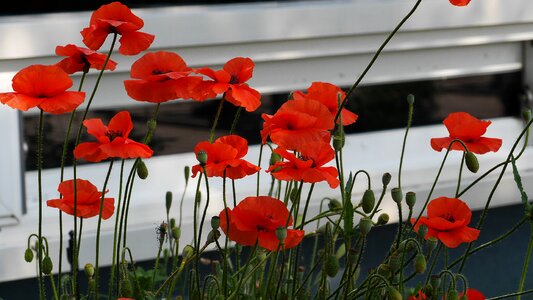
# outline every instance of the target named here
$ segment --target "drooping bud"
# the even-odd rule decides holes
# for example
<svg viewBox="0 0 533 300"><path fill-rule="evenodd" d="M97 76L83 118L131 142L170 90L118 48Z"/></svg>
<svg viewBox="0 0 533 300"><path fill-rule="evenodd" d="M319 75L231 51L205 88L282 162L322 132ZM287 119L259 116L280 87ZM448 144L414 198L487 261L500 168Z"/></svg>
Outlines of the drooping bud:
<svg viewBox="0 0 533 300"><path fill-rule="evenodd" d="M213 216L211 219L211 228L214 230L218 229L220 225L220 217L218 216Z"/></svg>
<svg viewBox="0 0 533 300"><path fill-rule="evenodd" d="M182 253L183 258L186 259L190 258L194 253L194 248L190 245L186 245L183 250Z"/></svg>
<svg viewBox="0 0 533 300"><path fill-rule="evenodd" d="M87 263L84 267L85 273L88 278L92 278L93 277L95 272L94 267L91 263Z"/></svg>
<svg viewBox="0 0 533 300"><path fill-rule="evenodd" d="M275 232L276 236L280 242L281 243L283 244L284 243L286 238L287 238L287 229L285 227L281 227L281 226L277 228Z"/></svg>
<svg viewBox="0 0 533 300"><path fill-rule="evenodd" d="M361 218L359 222L359 229L362 235L365 236L369 233L372 228L373 224L371 219L367 218Z"/></svg>
<svg viewBox="0 0 533 300"><path fill-rule="evenodd" d="M174 240L179 240L181 235L181 231L179 227L172 227L172 236Z"/></svg>
<svg viewBox="0 0 533 300"><path fill-rule="evenodd" d="M403 298L400 292L393 287L391 286L389 286L387 291L388 299L389 300L402 300Z"/></svg>
<svg viewBox="0 0 533 300"><path fill-rule="evenodd" d="M53 265L51 258L47 255L43 258L41 268L42 273L48 275L52 273Z"/></svg>
<svg viewBox="0 0 533 300"><path fill-rule="evenodd" d="M196 157L198 161L201 165L205 165L207 162L208 157L206 152L202 150L201 150L197 153Z"/></svg>
<svg viewBox="0 0 533 300"><path fill-rule="evenodd" d="M380 275L381 275L386 278L389 278L392 274L391 270L392 271L390 266L386 264L380 264L377 269L377 273Z"/></svg>
<svg viewBox="0 0 533 300"><path fill-rule="evenodd" d="M390 218L388 214L387 213L383 213L379 215L377 223L379 225L384 225L388 223Z"/></svg>
<svg viewBox="0 0 533 300"><path fill-rule="evenodd" d="M144 180L145 179L148 177L148 170L143 160L139 158L137 165L136 171L139 178Z"/></svg>
<svg viewBox="0 0 533 300"><path fill-rule="evenodd" d="M387 172L388 173L384 173L382 177L382 184L385 186L387 186L390 182L392 178L392 175L391 174Z"/></svg>
<svg viewBox="0 0 533 300"><path fill-rule="evenodd" d="M213 230L209 232L207 237L206 244L210 244L215 242L221 235L221 234L219 230Z"/></svg>
<svg viewBox="0 0 533 300"><path fill-rule="evenodd" d="M270 166L274 165L278 162L282 161L282 159L281 155L278 154L274 152L272 152L270 157L270 161L269 162Z"/></svg>
<svg viewBox="0 0 533 300"><path fill-rule="evenodd" d="M428 228L425 224L421 224L418 229L418 232L417 233L419 237L423 239L424 238L425 238L428 232Z"/></svg>
<svg viewBox="0 0 533 300"><path fill-rule="evenodd" d="M394 254L389 257L389 263L388 263L392 271L395 272L400 269L401 263L401 259L399 255L396 255Z"/></svg>
<svg viewBox="0 0 533 300"><path fill-rule="evenodd" d="M477 172L479 169L479 163L475 154L469 151L465 153L465 160L467 168L473 173L477 173Z"/></svg>
<svg viewBox="0 0 533 300"><path fill-rule="evenodd" d="M168 215L169 212L172 204L173 196L173 195L171 191L167 191L165 197L166 211Z"/></svg>
<svg viewBox="0 0 533 300"><path fill-rule="evenodd" d="M417 254L415 258L415 269L418 274L421 274L425 272L426 270L427 265L426 260L423 254Z"/></svg>
<svg viewBox="0 0 533 300"><path fill-rule="evenodd" d="M369 213L371 213L374 207L375 203L375 197L374 193L371 189L367 189L364 193L362 200L362 207L364 212L368 214Z"/></svg>
<svg viewBox="0 0 533 300"><path fill-rule="evenodd" d="M432 251L436 248L438 244L438 240L434 237L429 237L427 240L427 247L428 251Z"/></svg>
<svg viewBox="0 0 533 300"><path fill-rule="evenodd" d="M393 200L397 203L401 203L403 197L402 192L402 190L400 188L396 187L391 190L391 195Z"/></svg>
<svg viewBox="0 0 533 300"><path fill-rule="evenodd" d="M24 256L25 261L29 263L32 262L34 256L33 251L29 248L28 247L25 251Z"/></svg>
<svg viewBox="0 0 533 300"><path fill-rule="evenodd" d="M439 289L441 283L441 279L440 276L434 275L432 275L430 281L431 286L436 290Z"/></svg>
<svg viewBox="0 0 533 300"><path fill-rule="evenodd" d="M451 289L448 293L448 297L445 299L450 300L458 300L458 294L456 290L455 289Z"/></svg>
<svg viewBox="0 0 533 300"><path fill-rule="evenodd" d="M335 151L339 151L344 147L345 143L345 136L344 131L342 125L339 125L335 131L333 138L333 147Z"/></svg>
<svg viewBox="0 0 533 300"><path fill-rule="evenodd" d="M412 209L416 203L416 193L411 191L406 193L406 203L410 209Z"/></svg>
<svg viewBox="0 0 533 300"><path fill-rule="evenodd" d="M184 174L185 182L187 185L190 175L190 168L189 166L185 166L184 169Z"/></svg>
<svg viewBox="0 0 533 300"><path fill-rule="evenodd" d="M335 277L337 274L339 270L340 266L338 258L334 255L329 255L326 260L325 265L325 270L326 274L330 277Z"/></svg>
<svg viewBox="0 0 533 300"><path fill-rule="evenodd" d="M336 199L334 199L330 198L328 204L328 208L332 211L337 211L342 209L342 204Z"/></svg>

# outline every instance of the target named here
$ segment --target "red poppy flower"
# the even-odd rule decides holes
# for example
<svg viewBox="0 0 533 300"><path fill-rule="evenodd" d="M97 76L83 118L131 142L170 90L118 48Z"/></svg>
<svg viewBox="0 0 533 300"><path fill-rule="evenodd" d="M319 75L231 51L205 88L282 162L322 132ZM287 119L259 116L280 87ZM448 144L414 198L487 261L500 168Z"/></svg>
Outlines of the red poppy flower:
<svg viewBox="0 0 533 300"><path fill-rule="evenodd" d="M267 196L260 196L258 197L248 197L242 200L233 210L227 207L227 213L229 217L229 239L234 241L240 245L251 246L257 243L262 247L271 251L277 251L280 243L275 233L277 228L284 227L292 225L292 218L287 208L283 202L275 198ZM297 246L302 240L304 235L304 230L287 229L287 236L284 242L284 248L287 249ZM219 214L220 220L220 228L227 234L227 228L226 211L224 210Z"/></svg>
<svg viewBox="0 0 533 300"><path fill-rule="evenodd" d="M469 288L466 293L467 299L468 300L484 300L486 299L484 295L480 292L474 289ZM460 299L463 295L463 293L462 292L459 296Z"/></svg>
<svg viewBox="0 0 533 300"><path fill-rule="evenodd" d="M471 0L449 0L452 5L459 6L465 6L469 4Z"/></svg>
<svg viewBox="0 0 533 300"><path fill-rule="evenodd" d="M135 80L125 80L124 83L128 95L135 100L158 103L180 98L202 98L195 87L202 82L202 78L198 76L188 76L192 70L178 54L171 52L160 51L160 52L147 53L133 64L130 75ZM205 96L201 100L207 98Z"/></svg>
<svg viewBox="0 0 533 300"><path fill-rule="evenodd" d="M428 227L428 232L425 238L434 237L440 240L443 244L449 248L455 248L464 242L471 242L477 240L480 230L466 226L470 223L472 213L467 204L459 199L455 198L440 197L430 201L427 210L429 216L420 218L418 223L414 224L416 220L415 218L411 219L411 223L415 225L415 232L423 224Z"/></svg>
<svg viewBox="0 0 533 300"><path fill-rule="evenodd" d="M77 200L76 215L77 217L88 218L98 215L100 210L100 204L102 195L92 183L86 180L80 179L76 179ZM74 216L74 197L75 193L74 184L74 180L68 180L60 183L58 187L58 191L62 195L62 199L52 199L47 201L47 206L57 208L66 213ZM114 198L104 198L102 213L102 219L108 219L113 215L114 209Z"/></svg>
<svg viewBox="0 0 533 300"><path fill-rule="evenodd" d="M101 70L108 56L83 47L81 47L71 44L64 46L57 46L55 52L57 56L68 56L56 64L66 72L70 74L85 70L89 71L89 68L93 68L97 70ZM111 60L109 60L106 65L105 69L113 71L116 67L117 63Z"/></svg>
<svg viewBox="0 0 533 300"><path fill-rule="evenodd" d="M109 33L116 33L121 35L119 52L124 55L135 55L145 50L150 46L154 39L154 35L137 31L144 26L143 20L133 14L127 6L117 2L113 2L102 6L92 13L89 27L83 29L81 32L84 44L89 48L93 50L97 50L103 45Z"/></svg>
<svg viewBox="0 0 533 300"><path fill-rule="evenodd" d="M471 152L479 154L483 154L491 151L495 152L498 151L502 144L502 139L494 138L481 137L485 134L487 127L492 123L489 121L483 121L476 118L465 112L456 112L448 115L448 116L443 122L449 132L450 136L442 138L435 138L431 139L431 145L434 150L441 151L448 148L451 142L455 139L463 141ZM460 143L454 143L451 149L454 150L465 151Z"/></svg>
<svg viewBox="0 0 533 300"><path fill-rule="evenodd" d="M263 114L262 117L265 121L261 131L262 143L265 144L268 136L274 143L286 149L299 151L311 148L325 141L329 141L330 135L329 130L333 129L334 125L334 118L331 114L326 106L317 101L306 99L301 99L297 100L290 100L283 104L274 115Z"/></svg>
<svg viewBox="0 0 533 300"><path fill-rule="evenodd" d="M260 105L260 93L254 89L250 88L245 82L249 80L252 76L254 65L253 61L249 58L238 57L232 59L225 64L222 70L215 71L209 68L203 68L196 70L196 72L210 77L214 81L206 81L203 86L203 89L207 89L207 93L212 92L210 97L214 97L215 94L219 94L226 93L225 99L236 106L240 106L244 108L249 112L256 110Z"/></svg>
<svg viewBox="0 0 533 300"><path fill-rule="evenodd" d="M334 151L328 143L323 143L310 148L303 152L301 157L296 157L295 155L280 147L273 151L278 154L287 161L278 162L268 168L267 172L271 172L272 176L279 180L290 181L290 180L301 181L310 183L314 183L323 181L327 181L331 188L335 188L339 185L339 181L337 177L338 173L336 168L331 166L323 166L334 158Z"/></svg>
<svg viewBox="0 0 533 300"><path fill-rule="evenodd" d="M259 171L260 167L252 164L242 158L245 156L248 150L248 144L245 138L235 135L228 135L219 138L212 143L206 141L198 143L194 150L197 155L200 151L204 151L207 155L207 161L205 165L206 171L208 177L224 177L224 171L226 177L232 179L238 179L255 173ZM193 177L195 177L198 172L203 172L201 165L192 166Z"/></svg>
<svg viewBox="0 0 533 300"><path fill-rule="evenodd" d="M417 294L415 295L410 295L408 298L408 300L426 300L428 299L426 295L424 294L422 290L419 290Z"/></svg>
<svg viewBox="0 0 533 300"><path fill-rule="evenodd" d="M319 82L313 82L307 90L307 94L301 91L297 91L293 93L293 97L295 100L304 98L318 101L326 106L333 116L335 116L338 110L339 105L339 94L342 101L346 95L344 91L338 87L334 85L329 83ZM344 108L341 110L342 123L344 126L352 124L356 122L358 116L352 112Z"/></svg>
<svg viewBox="0 0 533 300"><path fill-rule="evenodd" d="M13 77L12 86L14 92L4 93L0 93L0 102L9 105L10 107L24 111L37 106L44 111L53 114L60 114L70 112L80 105L84 100L85 96L84 92L65 91L72 86L72 81L66 72L56 66L32 65L21 70Z"/></svg>
<svg viewBox="0 0 533 300"><path fill-rule="evenodd" d="M153 152L147 145L136 142L128 138L133 126L129 112L125 111L121 111L114 116L110 121L108 126L105 126L100 119L87 119L82 123L87 129L88 133L97 138L98 142L87 142L79 144L74 150L74 156L78 159L82 158L91 162L98 162L108 158L120 158L124 159L131 158L148 158L152 156Z"/></svg>

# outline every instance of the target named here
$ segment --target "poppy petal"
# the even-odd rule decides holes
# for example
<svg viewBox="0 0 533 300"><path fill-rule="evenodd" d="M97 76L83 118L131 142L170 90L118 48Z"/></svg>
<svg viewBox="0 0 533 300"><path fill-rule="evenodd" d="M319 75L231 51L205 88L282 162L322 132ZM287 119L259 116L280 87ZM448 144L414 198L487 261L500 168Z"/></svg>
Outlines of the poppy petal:
<svg viewBox="0 0 533 300"><path fill-rule="evenodd" d="M152 156L153 152L147 145L133 141L134 140L120 138L116 138L110 143L105 143L100 146L100 150L104 153L109 157L122 158L122 159L133 158L148 158Z"/></svg>
<svg viewBox="0 0 533 300"><path fill-rule="evenodd" d="M128 111L121 111L119 112L113 116L109 122L107 127L107 131L120 132L122 137L127 138L133 128L133 125L130 114Z"/></svg>
<svg viewBox="0 0 533 300"><path fill-rule="evenodd" d="M0 102L7 105L11 107L22 111L26 111L31 108L38 106L43 100L43 98L37 98L18 93L14 93L0 93Z"/></svg>
<svg viewBox="0 0 533 300"><path fill-rule="evenodd" d="M100 147L101 143L91 142L84 143L80 143L74 150L74 155L76 159L84 159L90 162L99 162L108 158L108 155L101 151Z"/></svg>
<svg viewBox="0 0 533 300"><path fill-rule="evenodd" d="M236 106L240 106L246 109L246 111L251 112L255 111L261 104L260 99L260 93L252 88L245 84L241 85L231 85L231 88L226 95L226 100Z"/></svg>
<svg viewBox="0 0 533 300"><path fill-rule="evenodd" d="M87 132L93 136L97 138L99 138L103 136L107 133L108 129L103 123L101 119L95 118L93 119L87 119L83 121L83 125L87 128ZM109 137L105 140L109 142Z"/></svg>
<svg viewBox="0 0 533 300"><path fill-rule="evenodd" d="M465 6L469 4L471 0L449 0L452 5L459 6Z"/></svg>
<svg viewBox="0 0 533 300"><path fill-rule="evenodd" d="M56 96L47 98L43 100L39 106L43 111L53 114L61 114L71 112L77 108L84 101L85 97L85 92L79 92L67 91Z"/></svg>
<svg viewBox="0 0 533 300"><path fill-rule="evenodd" d="M109 33L108 31L102 28L93 25L86 28L85 28L80 32L83 37L83 43L90 49L94 50L98 50L102 46L106 39Z"/></svg>
<svg viewBox="0 0 533 300"><path fill-rule="evenodd" d="M136 55L145 50L151 45L155 37L154 35L142 32L135 31L131 32L123 33L119 41L120 43L119 52L124 55Z"/></svg>
<svg viewBox="0 0 533 300"><path fill-rule="evenodd" d="M464 242L470 243L471 242L477 240L479 235L480 231L476 229L464 226L458 229L449 231L443 231L438 233L437 237L443 244L449 248L455 248Z"/></svg>
<svg viewBox="0 0 533 300"><path fill-rule="evenodd" d="M243 83L247 81L252 77L253 71L255 65L253 61L249 58L240 57L236 57L227 62L224 66L223 69L227 72L233 77L237 79L238 83Z"/></svg>

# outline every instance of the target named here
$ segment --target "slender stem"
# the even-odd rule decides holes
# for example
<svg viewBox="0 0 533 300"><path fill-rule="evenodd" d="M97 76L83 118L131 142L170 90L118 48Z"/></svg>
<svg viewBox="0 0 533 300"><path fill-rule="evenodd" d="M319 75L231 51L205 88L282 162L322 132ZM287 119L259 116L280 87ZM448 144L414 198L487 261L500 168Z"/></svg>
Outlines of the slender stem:
<svg viewBox="0 0 533 300"><path fill-rule="evenodd" d="M206 202L202 216L199 226L198 231L198 237L196 250L197 252L196 269L196 273L198 288L200 288L199 279L199 265L198 260L200 259L199 250L199 246L201 242L203 226L205 221L206 216L208 207L210 203L210 193L209 182L205 166L202 166L204 176L205 180L206 190ZM229 220L229 218L226 219Z"/></svg>
<svg viewBox="0 0 533 300"><path fill-rule="evenodd" d="M125 161L124 158L121 162L120 172L119 187L119 194L116 206L115 217L114 235L113 242L113 249L112 262L109 286L108 298L110 299L112 298L114 282L115 270L118 264L114 264L117 259L117 247L118 229L120 212L120 208L122 197L123 176L124 172L124 165Z"/></svg>
<svg viewBox="0 0 533 300"><path fill-rule="evenodd" d="M155 264L152 274L151 289L152 290L153 290L155 286L155 280L157 271L158 273L159 267L159 262L163 246L164 240L164 236L162 240L162 241L159 242L158 252L156 257Z"/></svg>
<svg viewBox="0 0 533 300"><path fill-rule="evenodd" d="M235 293L233 294L238 294L239 292L245 277L246 277L248 268L250 263L252 260L256 252L258 245L258 243L257 240L249 255L249 257L244 267L244 270L235 290Z"/></svg>
<svg viewBox="0 0 533 300"><path fill-rule="evenodd" d="M98 273L99 275L99 259L100 241L101 225L104 203L106 190L107 186L113 166L114 160L111 160L109 166L105 179L104 184L102 189L100 203L98 219L97 230L96 243L96 247L95 270L94 278L95 282L95 293L97 299L99 292L98 286L99 280Z"/></svg>
<svg viewBox="0 0 533 300"><path fill-rule="evenodd" d="M256 196L259 196L260 180L260 176L261 172L257 172L256 190ZM258 162L257 166L260 167L261 165L262 156L263 152L263 148L264 144L261 144L260 149L259 155Z"/></svg>
<svg viewBox="0 0 533 300"><path fill-rule="evenodd" d="M220 117L224 102L225 102L225 93L220 101L216 115L214 120L213 125L210 132L209 142L212 143L214 139L215 130L217 126L219 118Z"/></svg>
<svg viewBox="0 0 533 300"><path fill-rule="evenodd" d="M527 251L525 260L522 272L518 290L517 293L521 293L523 291L524 287L530 259L533 253L533 221L530 221L530 230L531 230L530 234L530 238ZM517 300L521 300L521 295L518 295Z"/></svg>
<svg viewBox="0 0 533 300"><path fill-rule="evenodd" d="M401 153L399 166L398 177L398 188L402 188L401 181L403 163L406 145L408 135L410 127L411 127L413 112L413 102L408 102L409 107L408 110L408 116L406 128L402 144L402 148ZM400 220L400 225L401 223L401 218Z"/></svg>
<svg viewBox="0 0 533 300"><path fill-rule="evenodd" d="M43 134L44 112L41 108L39 118L38 136L37 147L37 158L38 180L38 190L39 208L38 231L38 236L39 246L37 250L38 262L38 268L39 280L38 278L40 299L45 299L44 281L42 271L42 211L43 194L42 189L42 168Z"/></svg>
<svg viewBox="0 0 533 300"><path fill-rule="evenodd" d="M457 185L455 196L457 198L459 195L461 183L462 175L463 168L465 160L466 152L463 152L463 153L459 170Z"/></svg>
<svg viewBox="0 0 533 300"><path fill-rule="evenodd" d="M435 267L438 260L439 254L443 247L443 246L442 242L437 249L437 253L436 251L434 258L433 256L433 261L427 273L425 284L426 285L429 281L434 268Z"/></svg>
<svg viewBox="0 0 533 300"><path fill-rule="evenodd" d="M240 115L242 111L242 107L240 106L239 106L236 113L235 114L230 131L230 135L234 134L236 128L240 117Z"/></svg>
<svg viewBox="0 0 533 300"><path fill-rule="evenodd" d="M521 295L525 295L528 294L533 293L533 289L532 289L525 291L521 292L513 293L499 296L490 298L485 299L487 300L497 300L502 299L509 298Z"/></svg>

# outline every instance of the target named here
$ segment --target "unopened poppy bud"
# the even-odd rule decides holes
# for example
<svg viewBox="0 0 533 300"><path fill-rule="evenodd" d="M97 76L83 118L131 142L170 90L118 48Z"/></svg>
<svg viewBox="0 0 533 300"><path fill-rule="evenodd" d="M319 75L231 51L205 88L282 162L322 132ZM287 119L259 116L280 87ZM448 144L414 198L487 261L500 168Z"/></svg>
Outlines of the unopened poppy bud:
<svg viewBox="0 0 533 300"><path fill-rule="evenodd" d="M408 252L412 250L413 248L412 242L409 242L409 240L404 240L406 241L402 241L399 246L399 250L402 252Z"/></svg>
<svg viewBox="0 0 533 300"><path fill-rule="evenodd" d="M416 193L411 191L406 193L406 203L410 209L412 209L416 203Z"/></svg>
<svg viewBox="0 0 533 300"><path fill-rule="evenodd" d="M189 166L185 166L184 169L184 174L185 182L187 185L190 175L190 168Z"/></svg>
<svg viewBox="0 0 533 300"><path fill-rule="evenodd" d="M88 278L92 278L93 277L95 272L94 267L92 264L88 263L84 266L85 274L86 274Z"/></svg>
<svg viewBox="0 0 533 300"><path fill-rule="evenodd" d="M456 290L454 289L453 289L448 292L448 297L445 299L450 300L458 300L458 294Z"/></svg>
<svg viewBox="0 0 533 300"><path fill-rule="evenodd" d="M210 244L216 241L221 236L221 232L220 234L219 230L214 230L210 231L207 237L206 244Z"/></svg>
<svg viewBox="0 0 533 300"><path fill-rule="evenodd" d="M388 214L387 213L383 213L379 215L377 223L379 225L384 225L388 223L390 218Z"/></svg>
<svg viewBox="0 0 533 300"><path fill-rule="evenodd" d="M172 228L176 227L176 222L175 218L171 218L170 221L170 228Z"/></svg>
<svg viewBox="0 0 533 300"><path fill-rule="evenodd" d="M168 215L169 212L172 204L173 196L173 195L171 191L167 191L165 197L166 211Z"/></svg>
<svg viewBox="0 0 533 300"><path fill-rule="evenodd" d="M186 259L191 257L194 253L194 248L190 245L186 245L183 250L182 253L183 258Z"/></svg>
<svg viewBox="0 0 533 300"><path fill-rule="evenodd" d="M275 232L276 236L281 243L284 243L287 236L287 229L285 227L281 227L281 226L277 228Z"/></svg>
<svg viewBox="0 0 533 300"><path fill-rule="evenodd" d="M200 205L202 196L201 193L201 191L197 191L196 195L195 196L195 203L196 205Z"/></svg>
<svg viewBox="0 0 533 300"><path fill-rule="evenodd" d="M392 178L392 175L391 174L387 172L382 175L382 184L385 186L387 186L390 182Z"/></svg>
<svg viewBox="0 0 533 300"><path fill-rule="evenodd" d="M392 271L396 272L396 271L400 269L401 263L401 258L397 255L391 255L389 258L389 263L388 263Z"/></svg>
<svg viewBox="0 0 533 300"><path fill-rule="evenodd" d="M388 300L402 300L403 298L401 294L398 290L391 286L389 286L388 289L387 293L388 297Z"/></svg>
<svg viewBox="0 0 533 300"><path fill-rule="evenodd" d="M29 248L28 247L25 251L24 256L25 261L29 263L32 262L34 256L33 251Z"/></svg>
<svg viewBox="0 0 533 300"><path fill-rule="evenodd" d="M339 151L344 147L345 143L345 137L344 132L342 128L339 128L339 129L335 131L335 133L333 137L333 146L334 150Z"/></svg>
<svg viewBox="0 0 533 300"><path fill-rule="evenodd" d="M145 179L148 177L148 170L143 160L141 159L139 159L137 165L136 171L139 178L144 180Z"/></svg>
<svg viewBox="0 0 533 300"><path fill-rule="evenodd" d="M119 285L120 285L119 292L122 297L124 297L129 298L133 296L133 288L128 278L123 278L122 280L121 278Z"/></svg>
<svg viewBox="0 0 533 300"><path fill-rule="evenodd" d="M196 157L198 161L201 165L205 165L207 162L208 157L206 152L202 150L201 150L197 153Z"/></svg>
<svg viewBox="0 0 533 300"><path fill-rule="evenodd" d="M330 277L335 277L337 274L339 270L340 266L338 258L334 255L331 255L327 257L325 264L325 270L326 274Z"/></svg>
<svg viewBox="0 0 533 300"><path fill-rule="evenodd" d="M441 283L441 279L440 276L434 275L432 275L430 281L431 286L436 290L439 289Z"/></svg>
<svg viewBox="0 0 533 300"><path fill-rule="evenodd" d="M45 256L42 261L41 269L42 273L46 274L47 275L51 274L53 268L53 264L51 259L49 256Z"/></svg>
<svg viewBox="0 0 533 300"><path fill-rule="evenodd" d="M391 195L393 200L397 203L401 203L402 199L403 199L402 190L398 187L391 189Z"/></svg>
<svg viewBox="0 0 533 300"><path fill-rule="evenodd" d="M531 118L532 113L530 109L524 109L522 112L522 116L524 120L524 121L528 122L532 119Z"/></svg>
<svg viewBox="0 0 533 300"><path fill-rule="evenodd" d="M175 240L179 240L181 235L181 231L179 227L173 227L172 230L172 236L174 239Z"/></svg>
<svg viewBox="0 0 533 300"><path fill-rule="evenodd" d="M278 154L274 152L272 152L270 157L270 161L269 162L270 166L274 165L278 162L282 161L282 159L281 155Z"/></svg>
<svg viewBox="0 0 533 300"><path fill-rule="evenodd" d="M371 213L374 207L375 203L375 197L374 193L371 189L367 189L364 193L362 200L362 207L364 212L368 214L369 213Z"/></svg>
<svg viewBox="0 0 533 300"><path fill-rule="evenodd" d="M415 269L418 274L421 274L425 272L427 267L426 260L423 254L417 254L415 258Z"/></svg>
<svg viewBox="0 0 533 300"><path fill-rule="evenodd" d="M359 222L359 229L362 235L364 236L368 234L372 228L373 224L371 219L367 218L361 218Z"/></svg>
<svg viewBox="0 0 533 300"><path fill-rule="evenodd" d="M328 205L328 207L331 211L335 211L343 209L342 208L342 204L336 199L330 199Z"/></svg>
<svg viewBox="0 0 533 300"><path fill-rule="evenodd" d="M424 224L423 224L419 226L418 231L417 233L420 238L425 238L428 232L428 227Z"/></svg>
<svg viewBox="0 0 533 300"><path fill-rule="evenodd" d="M380 276L381 275L386 278L388 278L392 275L391 268L389 265L384 264L380 264L377 269L377 272Z"/></svg>
<svg viewBox="0 0 533 300"><path fill-rule="evenodd" d="M474 153L473 153L469 151L465 153L465 160L467 168L473 173L477 173L477 172L479 169L479 163L477 158Z"/></svg>
<svg viewBox="0 0 533 300"><path fill-rule="evenodd" d="M211 228L214 230L218 229L220 225L220 217L218 216L213 216L211 219Z"/></svg>
<svg viewBox="0 0 533 300"><path fill-rule="evenodd" d="M429 237L427 241L427 245L428 251L432 251L437 247L438 241L435 237Z"/></svg>
<svg viewBox="0 0 533 300"><path fill-rule="evenodd" d="M407 102L409 106L412 106L414 103L415 99L414 95L410 94L407 97Z"/></svg>

